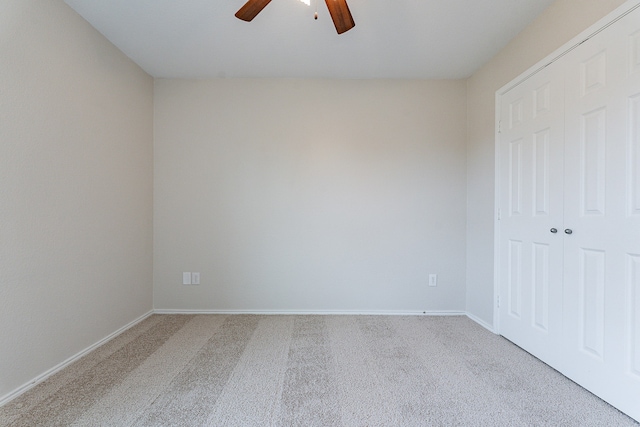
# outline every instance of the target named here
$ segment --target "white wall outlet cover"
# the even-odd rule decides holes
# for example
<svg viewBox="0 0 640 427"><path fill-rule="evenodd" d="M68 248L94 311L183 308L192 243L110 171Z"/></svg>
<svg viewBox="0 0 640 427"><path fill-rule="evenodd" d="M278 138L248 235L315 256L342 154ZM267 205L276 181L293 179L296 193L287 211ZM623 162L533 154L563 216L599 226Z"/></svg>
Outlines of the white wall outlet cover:
<svg viewBox="0 0 640 427"><path fill-rule="evenodd" d="M429 285L430 287L434 287L437 286L437 274L429 274Z"/></svg>
<svg viewBox="0 0 640 427"><path fill-rule="evenodd" d="M189 285L192 283L192 279L191 274L190 272L183 272L183 285Z"/></svg>

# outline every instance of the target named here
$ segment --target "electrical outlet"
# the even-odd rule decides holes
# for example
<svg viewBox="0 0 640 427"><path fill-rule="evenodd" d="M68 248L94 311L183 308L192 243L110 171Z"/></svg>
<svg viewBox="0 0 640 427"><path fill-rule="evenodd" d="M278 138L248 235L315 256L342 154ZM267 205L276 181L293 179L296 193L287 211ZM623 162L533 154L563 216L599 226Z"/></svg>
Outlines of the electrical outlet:
<svg viewBox="0 0 640 427"><path fill-rule="evenodd" d="M434 287L437 286L437 274L429 274L429 285L430 287Z"/></svg>
<svg viewBox="0 0 640 427"><path fill-rule="evenodd" d="M191 284L194 285L200 285L200 273L198 272L192 272L191 275Z"/></svg>
<svg viewBox="0 0 640 427"><path fill-rule="evenodd" d="M183 272L183 285L191 285L192 281L192 277L190 272Z"/></svg>

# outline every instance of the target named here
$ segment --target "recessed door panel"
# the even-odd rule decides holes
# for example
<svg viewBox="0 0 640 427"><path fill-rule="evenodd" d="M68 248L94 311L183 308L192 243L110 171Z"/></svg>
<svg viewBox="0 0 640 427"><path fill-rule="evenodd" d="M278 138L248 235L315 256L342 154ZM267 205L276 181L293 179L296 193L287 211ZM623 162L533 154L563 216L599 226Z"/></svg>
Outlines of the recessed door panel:
<svg viewBox="0 0 640 427"><path fill-rule="evenodd" d="M628 146L628 172L627 176L628 182L628 198L627 203L630 215L640 215L640 94L635 94L629 98L628 109L629 107L629 113L628 133L629 137Z"/></svg>
<svg viewBox="0 0 640 427"><path fill-rule="evenodd" d="M534 106L533 105L534 118L536 118L540 115L551 111L551 93L550 95L551 87L551 82L547 81L542 85L534 90L533 98Z"/></svg>
<svg viewBox="0 0 640 427"><path fill-rule="evenodd" d="M508 300L509 314L514 317L520 318L521 308L522 280L522 242L510 240L509 243L509 273L508 296Z"/></svg>
<svg viewBox="0 0 640 427"><path fill-rule="evenodd" d="M586 249L581 249L581 268L579 281L580 285L580 294L579 298L580 302L581 334L581 349L586 352L599 359L603 359L604 337L604 314L605 282L605 251Z"/></svg>
<svg viewBox="0 0 640 427"><path fill-rule="evenodd" d="M509 164L510 178L509 182L510 192L510 215L521 215L522 211L522 180L523 158L522 160L523 143L523 139L518 139L510 143L509 149L510 151L509 160L510 158Z"/></svg>
<svg viewBox="0 0 640 427"><path fill-rule="evenodd" d="M604 215L605 211L605 178L606 128L606 108L598 108L600 109L583 114L581 118L581 149L580 153L581 167L581 202L583 215Z"/></svg>
<svg viewBox="0 0 640 427"><path fill-rule="evenodd" d="M513 129L519 125L523 124L524 118L524 103L522 97L511 102L509 106L509 129Z"/></svg>
<svg viewBox="0 0 640 427"><path fill-rule="evenodd" d="M533 258L533 299L533 323L536 328L546 332L548 329L549 305L549 272L550 268L549 259L549 244L534 243Z"/></svg>
<svg viewBox="0 0 640 427"><path fill-rule="evenodd" d="M534 134L533 143L533 148L534 154L533 159L534 163L533 168L534 175L533 180L534 187L533 192L534 198L533 202L534 210L534 215L538 216L545 215L549 215L549 171L549 151L550 129L545 129Z"/></svg>
<svg viewBox="0 0 640 427"><path fill-rule="evenodd" d="M640 255L635 255L627 254L627 276L628 298L629 303L628 310L628 350L629 372L640 380Z"/></svg>
<svg viewBox="0 0 640 427"><path fill-rule="evenodd" d="M584 61L580 65L580 77L581 95L584 96L603 88L606 86L606 69L607 67L606 52L602 51L597 53L592 57Z"/></svg>
<svg viewBox="0 0 640 427"><path fill-rule="evenodd" d="M637 31L629 36L629 74L640 73L640 31Z"/></svg>

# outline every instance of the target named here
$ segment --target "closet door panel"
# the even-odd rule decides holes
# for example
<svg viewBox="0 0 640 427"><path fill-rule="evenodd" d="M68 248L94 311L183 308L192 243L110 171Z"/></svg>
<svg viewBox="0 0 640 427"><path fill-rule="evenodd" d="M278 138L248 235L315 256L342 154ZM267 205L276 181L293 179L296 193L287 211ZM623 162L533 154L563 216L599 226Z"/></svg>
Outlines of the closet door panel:
<svg viewBox="0 0 640 427"><path fill-rule="evenodd" d="M628 346L625 350L629 379L634 382L640 381L640 250L632 245L640 240L640 30L631 33L628 40L629 52L629 66L628 93L627 155L628 159L627 174L627 192L626 221L631 232L627 239L627 246L631 246L630 250L624 251L627 260L626 271L627 297L627 322Z"/></svg>
<svg viewBox="0 0 640 427"><path fill-rule="evenodd" d="M640 252L640 216L635 211L637 156L638 104L640 71L638 65L638 49L640 29L640 10L636 10L577 48L565 58L567 68L565 106L565 192L564 227L572 232L564 236L564 353L566 360L565 374L596 394L636 417L640 417L640 378L632 372L637 344L635 332L638 308L630 297L636 292L635 261Z"/></svg>
<svg viewBox="0 0 640 427"><path fill-rule="evenodd" d="M561 346L562 262L562 233L552 231L562 227L562 210L563 102L562 70L554 64L507 93L501 100L500 162L501 166L500 247L501 268L500 278L500 328L501 334L554 367L560 364L559 350Z"/></svg>
<svg viewBox="0 0 640 427"><path fill-rule="evenodd" d="M640 420L640 406L637 401L640 397L640 109L640 9L638 9L622 21L620 31L623 38L627 64L626 77L620 87L621 96L624 100L624 112L622 116L624 135L625 176L624 202L621 207L622 212L618 235L622 235L620 252L624 260L620 266L624 272L625 292L623 298L626 304L622 305L624 316L622 329L624 336L621 350L623 354L620 379L622 388L628 391L624 396L624 400L620 407L637 420Z"/></svg>

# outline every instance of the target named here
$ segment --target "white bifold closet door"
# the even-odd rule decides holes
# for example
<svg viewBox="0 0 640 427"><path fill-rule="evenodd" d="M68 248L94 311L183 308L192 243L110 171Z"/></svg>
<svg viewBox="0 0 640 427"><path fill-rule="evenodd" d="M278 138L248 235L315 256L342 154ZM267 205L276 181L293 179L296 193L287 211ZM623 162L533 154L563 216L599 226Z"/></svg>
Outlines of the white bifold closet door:
<svg viewBox="0 0 640 427"><path fill-rule="evenodd" d="M562 344L562 306L563 238L561 229L563 221L563 177L564 135L564 99L562 73L557 64L552 64L503 96L501 100L500 145L500 255L500 333L555 368L561 365L557 348Z"/></svg>
<svg viewBox="0 0 640 427"><path fill-rule="evenodd" d="M640 421L640 9L636 9L501 97L499 145L500 165L499 277L500 289L500 333L583 386Z"/></svg>

